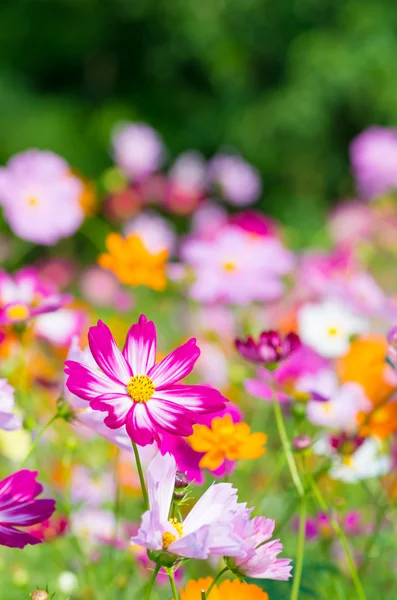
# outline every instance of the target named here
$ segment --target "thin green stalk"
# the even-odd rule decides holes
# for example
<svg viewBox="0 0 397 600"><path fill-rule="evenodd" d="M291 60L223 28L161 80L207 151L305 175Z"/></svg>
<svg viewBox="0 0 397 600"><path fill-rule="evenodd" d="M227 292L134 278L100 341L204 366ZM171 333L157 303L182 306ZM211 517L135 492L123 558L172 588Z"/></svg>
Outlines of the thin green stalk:
<svg viewBox="0 0 397 600"><path fill-rule="evenodd" d="M141 463L138 450L136 445L134 441L132 441L132 447L134 452L136 463L137 468L140 482L145 508L147 511L149 508L148 494L147 491Z"/></svg>
<svg viewBox="0 0 397 600"><path fill-rule="evenodd" d="M367 572L367 568L370 561L370 554L377 540L387 513L390 506L386 504L382 504L378 509L376 518L374 531L367 543L365 547L364 554L364 560L360 566L358 572L363 576Z"/></svg>
<svg viewBox="0 0 397 600"><path fill-rule="evenodd" d="M217 582L222 576L224 574L230 569L226 566L216 575L209 587L205 596L205 599L208 599L211 592Z"/></svg>
<svg viewBox="0 0 397 600"><path fill-rule="evenodd" d="M313 493L321 509L329 515L330 524L335 533L338 537L344 550L351 575L357 594L357 598L360 600L366 600L365 593L359 576L344 532L337 520L332 517L326 501L312 476L309 474Z"/></svg>
<svg viewBox="0 0 397 600"><path fill-rule="evenodd" d="M295 568L292 588L291 593L291 600L298 600L299 596L301 579L302 575L304 554L305 540L306 528L307 508L307 504L306 497L304 494L301 498L301 502L299 526L298 538L297 555Z"/></svg>
<svg viewBox="0 0 397 600"><path fill-rule="evenodd" d="M145 596L145 600L149 600L155 582L158 574L160 570L160 565L156 564L155 570L154 570L152 578L150 580Z"/></svg>
<svg viewBox="0 0 397 600"><path fill-rule="evenodd" d="M45 432L55 421L58 418L59 414L57 413L46 423L38 433L29 451L21 463L19 468L21 469L26 463L32 454L33 454L37 447L40 440Z"/></svg>
<svg viewBox="0 0 397 600"><path fill-rule="evenodd" d="M179 600L179 594L177 590L175 581L174 572L170 569L166 569L168 577L170 582L171 588L173 595L173 600Z"/></svg>
<svg viewBox="0 0 397 600"><path fill-rule="evenodd" d="M304 488L299 475L292 451L285 425L281 407L276 397L273 402L273 405L276 423L278 430L281 442L286 458L290 473L298 494L302 498L304 495Z"/></svg>

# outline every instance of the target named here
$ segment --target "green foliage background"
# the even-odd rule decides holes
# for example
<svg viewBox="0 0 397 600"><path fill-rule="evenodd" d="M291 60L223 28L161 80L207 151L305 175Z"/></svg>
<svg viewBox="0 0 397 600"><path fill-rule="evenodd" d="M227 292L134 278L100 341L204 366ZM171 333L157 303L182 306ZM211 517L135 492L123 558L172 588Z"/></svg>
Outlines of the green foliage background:
<svg viewBox="0 0 397 600"><path fill-rule="evenodd" d="M109 133L115 121L128 118L147 121L160 130L172 155L194 146L210 156L219 146L234 146L261 170L265 184L263 207L292 225L299 221L303 227L319 222L327 205L339 197L354 193L348 165L348 144L352 137L369 124L397 125L397 4L391 0L174 0L3 0L0 5L0 159L3 163L12 153L31 146L46 147L57 151L86 174L95 177L111 161L108 153Z"/></svg>

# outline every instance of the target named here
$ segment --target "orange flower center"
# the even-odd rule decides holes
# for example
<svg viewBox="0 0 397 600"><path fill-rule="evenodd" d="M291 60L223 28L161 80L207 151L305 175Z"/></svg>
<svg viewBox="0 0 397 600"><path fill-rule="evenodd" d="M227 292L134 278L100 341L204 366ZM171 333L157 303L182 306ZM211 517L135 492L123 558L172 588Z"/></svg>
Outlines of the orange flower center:
<svg viewBox="0 0 397 600"><path fill-rule="evenodd" d="M152 380L148 376L144 375L136 375L131 377L129 381L126 386L128 395L131 397L134 402L144 403L151 399L155 391L155 388Z"/></svg>

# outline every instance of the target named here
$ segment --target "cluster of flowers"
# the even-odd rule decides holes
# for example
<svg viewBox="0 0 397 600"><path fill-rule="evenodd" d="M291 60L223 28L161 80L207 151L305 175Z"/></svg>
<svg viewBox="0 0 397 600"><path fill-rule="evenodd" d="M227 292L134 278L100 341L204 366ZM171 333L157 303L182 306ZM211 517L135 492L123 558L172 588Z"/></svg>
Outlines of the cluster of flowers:
<svg viewBox="0 0 397 600"><path fill-rule="evenodd" d="M120 228L101 238L97 264L82 268L73 258L48 257L14 272L0 271L0 448L11 463L24 459L20 469L0 482L0 544L20 548L66 535L89 539L90 556L100 543L131 550L144 570L154 573L148 588L167 574L175 600L229 599L247 596L265 600L267 593L244 578L289 580L292 560L279 557L283 545L273 535L275 520L251 514L255 510L240 502L229 478L246 462L264 457L268 435L254 430L262 420L249 420L254 400L261 414L272 409L298 500L306 497L312 473L342 486L375 477L387 498L396 496L397 374L397 301L387 288L387 262L374 268L374 253L393 254L397 219L390 199L396 186L397 133L376 127L363 133L351 146L352 170L364 201L348 201L336 209L328 223L332 249L292 253L280 225L257 210L248 207L262 194L257 171L237 155L220 153L207 163L199 153L187 152L172 164L167 174L160 171L168 155L158 134L144 124L127 124L115 130L111 144L116 165L103 178L107 194L101 207L91 185L54 153L30 150L12 158L0 172L0 198L5 219L17 237L49 247L74 234L85 220ZM55 500L36 498L42 491L36 472L22 468L46 438L38 423L49 412L49 423L63 419L82 447L103 437L117 454L118 466L93 478L93 465L74 464L66 477L73 508L55 513ZM354 512L337 519L327 510L319 486L311 488L322 512L308 518L301 515L298 534L317 541L329 536L368 534L372 529L358 528ZM143 315L130 327L122 350L116 343L133 309L155 297L153 309L165 315L182 344L165 356L157 348L156 326ZM174 578L187 571L189 559L206 559L237 578L220 583L212 578L191 581L178 593ZM139 524L122 520L107 507L120 492L140 488L145 508ZM63 465L56 464L49 480L63 501L67 493ZM178 237L169 215L189 216L186 235ZM208 478L221 480L209 486L187 514L186 505ZM298 597L303 561L298 557L292 590L294 600ZM180 383L194 371L203 383ZM0 250L9 261L10 249L6 235ZM100 311L112 326L112 330L101 320L88 327ZM364 598L353 570L357 597ZM140 287L167 293L146 295ZM73 286L79 290L77 299L67 292Z"/></svg>

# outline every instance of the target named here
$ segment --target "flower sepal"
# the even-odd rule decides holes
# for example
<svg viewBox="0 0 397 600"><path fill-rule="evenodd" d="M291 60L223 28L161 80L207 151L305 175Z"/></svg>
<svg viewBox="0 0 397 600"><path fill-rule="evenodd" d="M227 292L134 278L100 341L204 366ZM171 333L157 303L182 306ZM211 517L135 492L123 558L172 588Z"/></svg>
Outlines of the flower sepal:
<svg viewBox="0 0 397 600"><path fill-rule="evenodd" d="M180 557L168 553L168 552L161 550L156 551L148 550L147 553L149 559L154 562L158 565L162 567L169 568L175 566L177 562L180 562Z"/></svg>

